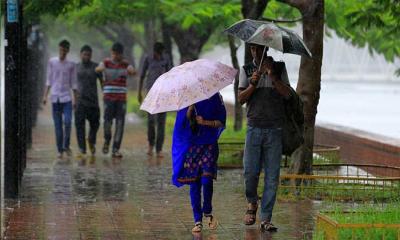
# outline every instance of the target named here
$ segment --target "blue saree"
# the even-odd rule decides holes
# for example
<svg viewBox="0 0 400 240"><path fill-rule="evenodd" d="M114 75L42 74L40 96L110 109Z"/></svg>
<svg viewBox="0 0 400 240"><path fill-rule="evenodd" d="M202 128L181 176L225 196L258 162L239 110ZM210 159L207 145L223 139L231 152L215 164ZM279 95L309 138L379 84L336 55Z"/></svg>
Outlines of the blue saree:
<svg viewBox="0 0 400 240"><path fill-rule="evenodd" d="M198 159L208 159L214 161L214 164L203 165L206 171L215 168L215 175L216 173L216 163L218 156L218 146L217 142L219 137L224 129L224 127L218 128L214 128L202 125L198 125L195 132L192 131L189 119L185 116L189 108L185 108L177 112L173 135L172 152L172 162L173 168L172 183L178 187L182 186L186 183L191 183L191 181L185 182L179 179L194 177L202 177L196 174L200 174L202 170L200 168L200 173L198 171L199 164ZM195 104L195 114L202 117L206 120L219 120L225 127L226 119L226 110L221 96L218 92L210 98L202 101ZM196 167L194 173L191 168L190 177L185 175L189 175L185 168L188 164L192 164ZM188 163L188 159L193 162Z"/></svg>

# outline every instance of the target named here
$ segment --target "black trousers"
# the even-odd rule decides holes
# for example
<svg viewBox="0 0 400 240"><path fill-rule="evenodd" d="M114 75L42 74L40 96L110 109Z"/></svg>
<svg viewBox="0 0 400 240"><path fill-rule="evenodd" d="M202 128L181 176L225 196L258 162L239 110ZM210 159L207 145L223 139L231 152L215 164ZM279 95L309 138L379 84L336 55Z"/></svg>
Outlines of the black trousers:
<svg viewBox="0 0 400 240"><path fill-rule="evenodd" d="M148 141L150 146L155 146L157 152L160 152L162 149L164 141L165 133L166 113L150 114L148 112L148 133L147 131L148 137Z"/></svg>
<svg viewBox="0 0 400 240"><path fill-rule="evenodd" d="M112 101L104 100L104 136L105 144L109 144L111 140L112 136L111 130L114 118L115 120L115 134L114 132L112 151L117 152L120 148L123 136L126 110L126 102L122 101Z"/></svg>
<svg viewBox="0 0 400 240"><path fill-rule="evenodd" d="M93 145L97 144L96 143L96 137L100 124L100 109L97 107L89 107L79 104L78 104L75 111L75 123L77 139L78 145L81 152L86 153L86 140L85 142L86 136L86 120L88 120L90 129L89 131L88 142Z"/></svg>

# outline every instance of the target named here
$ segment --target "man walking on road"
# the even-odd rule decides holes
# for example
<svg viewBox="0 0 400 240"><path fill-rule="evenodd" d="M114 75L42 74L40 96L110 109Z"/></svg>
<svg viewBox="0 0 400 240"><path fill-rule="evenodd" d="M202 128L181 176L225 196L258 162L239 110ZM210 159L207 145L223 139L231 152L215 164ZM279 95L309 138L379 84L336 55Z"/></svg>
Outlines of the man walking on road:
<svg viewBox="0 0 400 240"><path fill-rule="evenodd" d="M86 45L81 48L80 54L81 62L77 64L78 84L78 96L75 114L75 123L77 139L80 152L78 157L84 157L86 153L86 128L85 130L86 120L88 120L90 127L88 139L88 144L91 154L94 155L96 151L96 137L100 124L100 112L98 100L97 85L98 79L101 85L102 83L102 75L96 72L95 70L98 65L97 63L91 61L92 54L92 50L90 46Z"/></svg>
<svg viewBox="0 0 400 240"><path fill-rule="evenodd" d="M103 153L108 155L109 147L112 136L111 130L113 121L115 118L115 130L112 149L112 157L117 158L122 158L122 155L119 150L120 148L123 136L125 119L126 109L127 81L128 75L135 75L136 73L135 68L125 60L123 56L124 46L118 42L113 44L111 51L111 59L106 59L100 63L96 70L98 73L103 72L105 79L103 87L104 107L104 140Z"/></svg>
<svg viewBox="0 0 400 240"><path fill-rule="evenodd" d="M248 123L243 162L244 162L244 167L245 189L248 206L243 223L250 226L256 222L256 216L258 205L258 199L257 188L261 169L264 168L264 187L262 195L260 216L261 220L260 230L273 231L278 230L272 223L272 213L275 202L279 180L280 168L280 162L282 155L282 130L285 115L284 100L290 98L290 88L286 70L283 63L277 64L272 58L267 56L265 50L265 56L262 56L264 51L264 46L251 44L250 48L253 58L253 62L242 67L239 79L239 102L242 104L247 103L247 121ZM261 59L265 59L262 64Z"/></svg>
<svg viewBox="0 0 400 240"><path fill-rule="evenodd" d="M164 46L161 42L155 42L153 50L153 56L147 56L144 62L139 84L138 100L141 104L143 99L142 94L143 83L147 73L145 88L147 92L149 91L158 77L168 71L172 68L172 64L168 57L163 56ZM149 113L147 114L148 120L148 125L147 123L148 131L147 133L149 146L148 147L148 155L153 155L153 151L154 147L158 158L162 158L162 148L164 141L165 129L166 117L166 113L151 114Z"/></svg>
<svg viewBox="0 0 400 240"><path fill-rule="evenodd" d="M43 104L47 104L47 97L51 88L52 113L55 129L56 141L58 153L58 157L62 159L64 151L69 156L73 155L70 149L70 138L72 114L72 108L75 107L77 91L77 79L76 64L73 62L66 59L70 48L70 43L66 40L62 40L59 44L59 56L49 59L47 66L47 72L46 87L43 99ZM71 97L71 89L75 93Z"/></svg>

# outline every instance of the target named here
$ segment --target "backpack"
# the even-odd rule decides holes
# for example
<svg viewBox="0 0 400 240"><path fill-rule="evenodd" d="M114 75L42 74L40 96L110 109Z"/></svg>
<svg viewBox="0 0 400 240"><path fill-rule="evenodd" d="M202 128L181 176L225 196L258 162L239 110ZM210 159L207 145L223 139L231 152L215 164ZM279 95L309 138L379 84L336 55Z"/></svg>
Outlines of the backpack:
<svg viewBox="0 0 400 240"><path fill-rule="evenodd" d="M291 97L284 101L285 114L284 125L282 129L282 154L284 155L289 156L299 147L304 143L304 122L303 103L301 99L294 89L290 86L291 92Z"/></svg>

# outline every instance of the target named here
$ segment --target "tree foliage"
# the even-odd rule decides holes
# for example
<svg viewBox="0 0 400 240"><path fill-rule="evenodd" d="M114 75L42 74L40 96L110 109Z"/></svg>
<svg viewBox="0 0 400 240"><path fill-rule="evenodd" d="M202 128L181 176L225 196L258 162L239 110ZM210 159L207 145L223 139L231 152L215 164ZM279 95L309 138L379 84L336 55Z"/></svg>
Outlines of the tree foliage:
<svg viewBox="0 0 400 240"><path fill-rule="evenodd" d="M384 55L386 60L391 62L400 57L400 24L399 20L400 12L400 1L394 0L368 0L362 1L358 0L348 1L338 1L330 0L326 2L326 22L328 27L332 29L341 37L350 41L353 45L361 47L368 46L371 54L375 52Z"/></svg>

